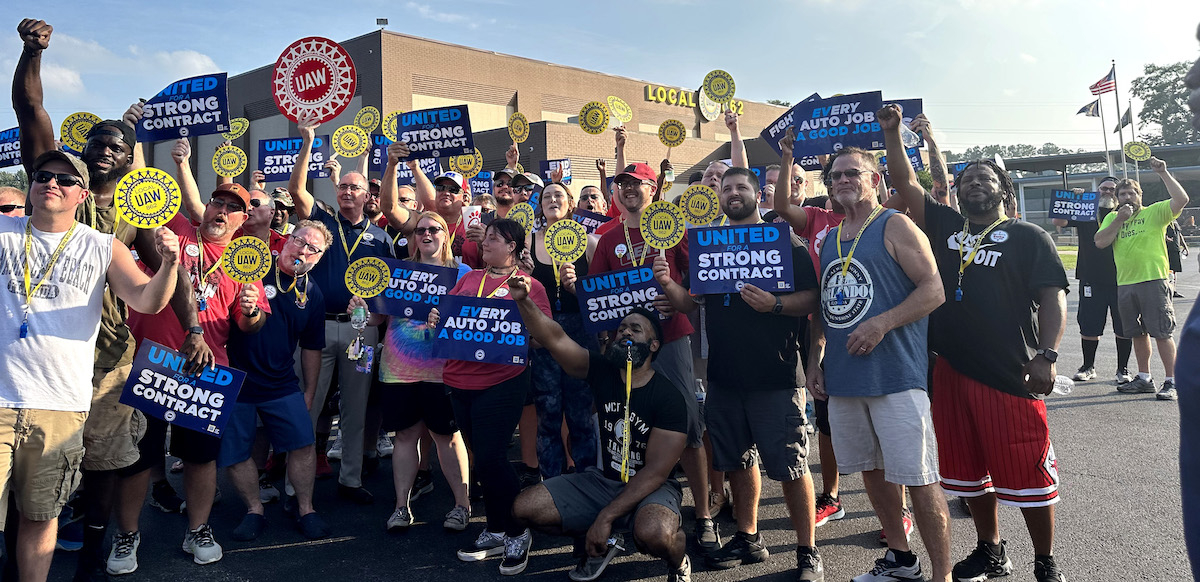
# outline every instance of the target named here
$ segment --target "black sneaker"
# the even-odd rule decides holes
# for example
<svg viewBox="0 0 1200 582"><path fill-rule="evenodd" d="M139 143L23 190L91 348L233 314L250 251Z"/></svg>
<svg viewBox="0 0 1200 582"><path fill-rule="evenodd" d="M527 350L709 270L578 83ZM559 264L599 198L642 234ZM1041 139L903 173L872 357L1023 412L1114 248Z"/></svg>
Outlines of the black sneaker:
<svg viewBox="0 0 1200 582"><path fill-rule="evenodd" d="M539 468L530 468L522 463L519 464L517 469L519 477L520 487L523 490L531 486L541 483L542 479Z"/></svg>
<svg viewBox="0 0 1200 582"><path fill-rule="evenodd" d="M1165 380L1158 391L1156 395L1157 400L1172 401L1177 400L1177 393L1174 381L1172 380Z"/></svg>
<svg viewBox="0 0 1200 582"><path fill-rule="evenodd" d="M1062 573L1058 569L1053 556L1036 556L1034 564L1034 574L1037 582L1067 582L1066 576Z"/></svg>
<svg viewBox="0 0 1200 582"><path fill-rule="evenodd" d="M485 528L474 541L459 549L457 553L459 561L470 562L481 561L491 557L505 554L505 542L506 536L502 533L489 532Z"/></svg>
<svg viewBox="0 0 1200 582"><path fill-rule="evenodd" d="M164 479L153 484L149 505L167 513L180 513L185 502L178 496L176 492L168 481Z"/></svg>
<svg viewBox="0 0 1200 582"><path fill-rule="evenodd" d="M698 546L706 552L714 551L720 547L720 537L717 525L712 519L705 518L701 518L696 520L693 532Z"/></svg>
<svg viewBox="0 0 1200 582"><path fill-rule="evenodd" d="M797 568L797 582L823 582L824 578L823 562L816 547L798 547L796 552Z"/></svg>
<svg viewBox="0 0 1200 582"><path fill-rule="evenodd" d="M1128 394L1149 393L1153 393L1157 392L1152 379L1146 379L1141 376L1136 376L1131 382L1118 386L1118 392Z"/></svg>
<svg viewBox="0 0 1200 582"><path fill-rule="evenodd" d="M339 483L337 490L338 496L355 504L360 505L371 505L374 501L373 495L363 487L351 487L343 485Z"/></svg>
<svg viewBox="0 0 1200 582"><path fill-rule="evenodd" d="M1010 575L1014 568L1005 553L1006 541L1002 539L994 552L987 542L980 540L977 545L976 549L963 560L954 565L952 572L952 578L957 582L981 582L989 578Z"/></svg>
<svg viewBox="0 0 1200 582"><path fill-rule="evenodd" d="M751 535L739 531L726 543L719 549L706 555L706 562L710 568L721 569L729 569L741 564L748 564L762 562L770 555L759 533Z"/></svg>
<svg viewBox="0 0 1200 582"><path fill-rule="evenodd" d="M504 556L499 566L499 574L509 576L522 573L527 567L532 538L530 530L526 529L521 535L513 537L505 535L504 540Z"/></svg>
<svg viewBox="0 0 1200 582"><path fill-rule="evenodd" d="M418 470L409 496L409 503L413 502L423 495L432 492L434 488L434 483L432 478L432 474L430 470Z"/></svg>

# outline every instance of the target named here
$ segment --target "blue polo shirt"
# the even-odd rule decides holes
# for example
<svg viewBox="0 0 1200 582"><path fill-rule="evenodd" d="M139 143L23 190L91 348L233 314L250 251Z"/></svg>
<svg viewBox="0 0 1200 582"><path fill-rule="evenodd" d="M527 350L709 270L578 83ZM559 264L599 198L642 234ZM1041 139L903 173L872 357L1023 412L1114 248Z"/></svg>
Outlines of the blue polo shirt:
<svg viewBox="0 0 1200 582"><path fill-rule="evenodd" d="M296 289L285 293L295 279L281 271L277 273L273 263L271 271L262 282L272 311L262 328L255 334L245 334L236 325L232 327L227 344L230 366L245 371L247 375L238 397L238 402L259 403L280 398L301 390L294 368L295 363L294 354L297 347L308 350L322 350L325 346L324 295L310 277L301 277L301 283L306 286L306 303L303 309L297 305Z"/></svg>
<svg viewBox="0 0 1200 582"><path fill-rule="evenodd" d="M339 213L333 217L314 203L309 219L323 223L333 235L333 243L324 254L317 265L311 272L310 276L314 283L323 291L325 299L323 312L328 313L345 313L349 302L352 296L345 283L345 274L352 261L367 257L392 258L391 239L384 230L373 224L365 217L357 224L352 223ZM348 257L346 249L354 249L353 253ZM355 249L355 241L359 242Z"/></svg>

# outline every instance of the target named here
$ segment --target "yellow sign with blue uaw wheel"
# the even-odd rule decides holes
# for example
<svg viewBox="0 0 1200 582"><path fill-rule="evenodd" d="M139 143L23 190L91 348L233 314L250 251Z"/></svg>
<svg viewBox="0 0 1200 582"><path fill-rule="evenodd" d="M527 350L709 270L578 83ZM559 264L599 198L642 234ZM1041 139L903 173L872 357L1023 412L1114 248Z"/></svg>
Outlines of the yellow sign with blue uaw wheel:
<svg viewBox="0 0 1200 582"><path fill-rule="evenodd" d="M531 204L524 202L513 206L506 217L517 222L523 227L527 235L534 223L535 217L535 212Z"/></svg>
<svg viewBox="0 0 1200 582"><path fill-rule="evenodd" d="M632 108L623 100L615 96L607 96L607 102L611 115L623 123L628 123L632 121L633 115Z"/></svg>
<svg viewBox="0 0 1200 582"><path fill-rule="evenodd" d="M481 153L476 147L473 153L469 155L452 156L449 160L449 166L452 171L459 173L469 179L478 175L482 168L483 162L483 158Z"/></svg>
<svg viewBox="0 0 1200 582"><path fill-rule="evenodd" d="M685 223L686 219L681 208L665 200L660 200L652 203L643 211L639 225L640 231L645 244L655 249L664 250L672 248L679 244L684 237L686 228Z"/></svg>
<svg viewBox="0 0 1200 582"><path fill-rule="evenodd" d="M686 138L687 130L685 125L680 121L674 119L670 119L661 123L658 132L658 137L663 144L670 148L677 147L683 144Z"/></svg>
<svg viewBox="0 0 1200 582"><path fill-rule="evenodd" d="M177 183L167 172L154 168L141 168L127 173L118 183L114 196L114 204L121 220L141 229L157 228L169 222L178 212L181 206L181 192Z"/></svg>
<svg viewBox="0 0 1200 582"><path fill-rule="evenodd" d="M243 117L230 119L230 130L222 133L221 136L228 140L232 140L240 138L245 134L249 127L250 123L248 119Z"/></svg>
<svg viewBox="0 0 1200 582"><path fill-rule="evenodd" d="M221 255L221 267L229 278L239 283L248 284L262 280L271 269L271 253L267 243L254 236L243 236L232 240Z"/></svg>
<svg viewBox="0 0 1200 582"><path fill-rule="evenodd" d="M521 112L515 112L509 117L508 124L508 130L510 137L514 143L522 143L528 139L530 130L527 118Z"/></svg>
<svg viewBox="0 0 1200 582"><path fill-rule="evenodd" d="M390 280L388 264L382 259L377 257L365 257L351 263L345 274L345 283L349 291L354 295L364 298L371 298L380 294L387 288Z"/></svg>
<svg viewBox="0 0 1200 582"><path fill-rule="evenodd" d="M363 108L355 115L354 124L364 130L368 134L378 128L380 124L382 115L379 109L372 106L368 106Z"/></svg>
<svg viewBox="0 0 1200 582"><path fill-rule="evenodd" d="M230 178L235 177L243 173L247 166L247 157L245 153L241 148L231 145L226 145L217 149L212 160L212 165L215 172L220 176Z"/></svg>
<svg viewBox="0 0 1200 582"><path fill-rule="evenodd" d="M605 104L598 101L592 101L587 103L582 107L578 117L578 122L581 128L587 133L593 135L597 135L605 132L608 128L610 114L608 108Z"/></svg>
<svg viewBox="0 0 1200 582"><path fill-rule="evenodd" d="M366 152L370 144L370 139L366 131L357 125L348 125L337 128L331 138L333 147L337 154L345 158L357 158Z"/></svg>
<svg viewBox="0 0 1200 582"><path fill-rule="evenodd" d="M724 70L713 70L705 76L702 87L703 92L712 100L719 104L724 104L732 101L736 90L736 86L732 76Z"/></svg>
<svg viewBox="0 0 1200 582"><path fill-rule="evenodd" d="M1138 162L1143 162L1149 160L1151 156L1151 148L1147 143L1140 141L1132 141L1125 144L1124 148L1124 152L1127 157Z"/></svg>
<svg viewBox="0 0 1200 582"><path fill-rule="evenodd" d="M390 112L385 116L382 123L382 132L386 138L393 142L397 141L398 118L405 112L401 110Z"/></svg>
<svg viewBox="0 0 1200 582"><path fill-rule="evenodd" d="M71 150L82 153L87 141L87 134L95 124L101 121L100 117L94 114L85 112L78 112L67 117L62 123L60 129L60 141Z"/></svg>
<svg viewBox="0 0 1200 582"><path fill-rule="evenodd" d="M588 241L586 227L572 219L562 219L555 222L548 227L545 234L547 252L554 261L562 264L573 263L585 254Z"/></svg>
<svg viewBox="0 0 1200 582"><path fill-rule="evenodd" d="M710 187L700 184L696 184L687 188L683 194L680 203L686 220L693 225L706 225L712 223L720 213L720 206L717 194Z"/></svg>

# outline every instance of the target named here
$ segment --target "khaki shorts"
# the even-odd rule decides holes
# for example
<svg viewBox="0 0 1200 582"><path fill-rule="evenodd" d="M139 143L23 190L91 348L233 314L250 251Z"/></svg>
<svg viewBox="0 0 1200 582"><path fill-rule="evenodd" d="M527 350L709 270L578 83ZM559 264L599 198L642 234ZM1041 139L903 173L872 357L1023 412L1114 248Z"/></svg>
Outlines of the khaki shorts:
<svg viewBox="0 0 1200 582"><path fill-rule="evenodd" d="M0 408L0 475L9 475L7 479L0 482L0 527L5 521L10 491L15 496L17 509L23 517L32 521L46 521L56 518L79 482L81 461L84 451L82 432L88 413L29 409Z"/></svg>
<svg viewBox="0 0 1200 582"><path fill-rule="evenodd" d="M1128 285L1118 285L1117 307L1122 321L1123 331L1130 337L1138 337L1146 333L1156 339L1167 339L1172 337L1176 326L1176 321L1171 298L1171 291L1165 279L1159 279Z"/></svg>
<svg viewBox="0 0 1200 582"><path fill-rule="evenodd" d="M83 470L102 471L122 469L135 463L139 459L138 443L145 432L145 420L141 413L129 406L118 402L133 365L128 364L114 369L95 368L93 378L93 396L89 416L83 430L83 442L86 449L82 464Z"/></svg>
<svg viewBox="0 0 1200 582"><path fill-rule="evenodd" d="M925 390L913 389L885 395L870 397L845 397L831 396L828 400L828 413L832 442L840 473L847 474L883 469L886 482L909 486L923 486L939 482L937 441L934 431L929 400Z"/></svg>

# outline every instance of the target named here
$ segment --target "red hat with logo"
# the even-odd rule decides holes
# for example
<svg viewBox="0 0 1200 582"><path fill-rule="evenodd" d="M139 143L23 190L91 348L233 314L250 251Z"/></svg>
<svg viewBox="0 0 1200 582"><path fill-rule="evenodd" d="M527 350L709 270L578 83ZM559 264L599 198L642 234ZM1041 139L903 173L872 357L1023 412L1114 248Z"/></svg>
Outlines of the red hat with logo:
<svg viewBox="0 0 1200 582"><path fill-rule="evenodd" d="M244 207L249 210L250 202L250 196L248 191L242 185L235 183L219 184L210 197L215 197L222 194L235 197L242 201Z"/></svg>
<svg viewBox="0 0 1200 582"><path fill-rule="evenodd" d="M629 165L620 173L614 177L614 181L619 181L622 176L630 176L640 180L646 180L657 183L658 177L656 172L648 165L644 163L634 163Z"/></svg>
<svg viewBox="0 0 1200 582"><path fill-rule="evenodd" d="M432 181L435 185L442 180L448 180L460 188L460 190L469 192L470 190L467 179L463 175L456 172L444 172Z"/></svg>

